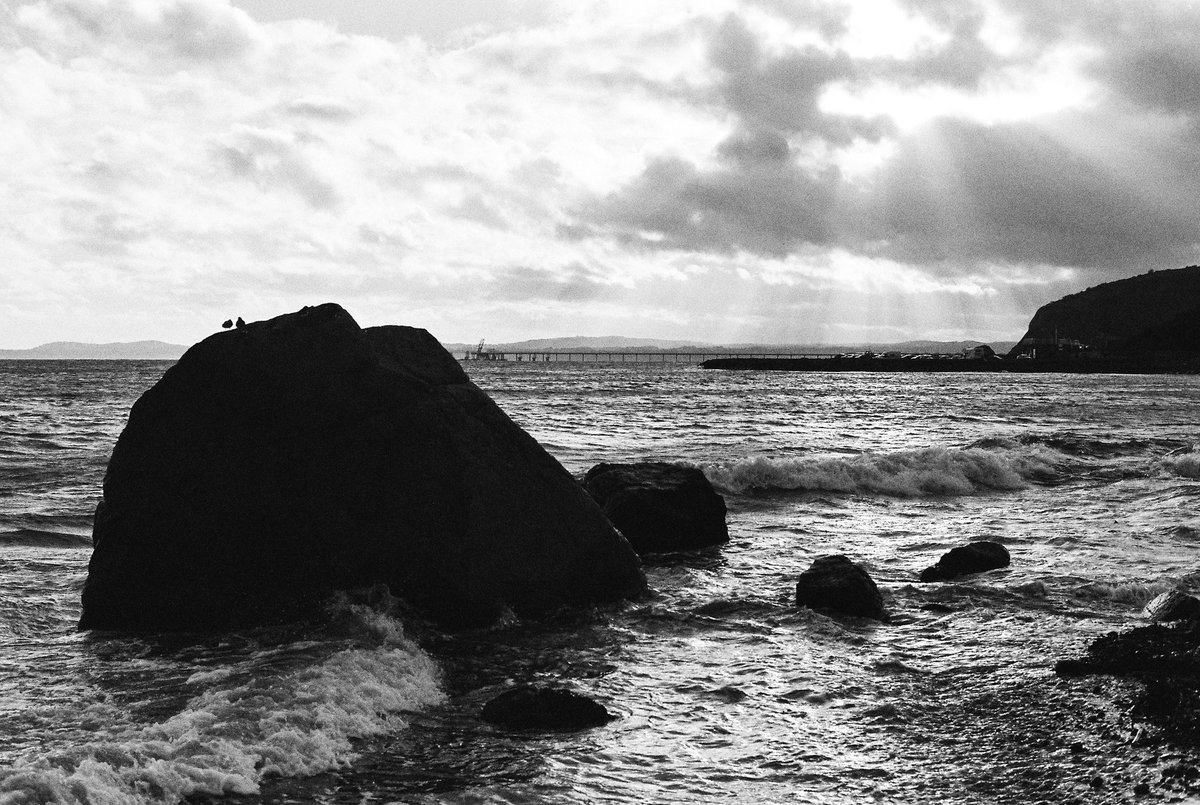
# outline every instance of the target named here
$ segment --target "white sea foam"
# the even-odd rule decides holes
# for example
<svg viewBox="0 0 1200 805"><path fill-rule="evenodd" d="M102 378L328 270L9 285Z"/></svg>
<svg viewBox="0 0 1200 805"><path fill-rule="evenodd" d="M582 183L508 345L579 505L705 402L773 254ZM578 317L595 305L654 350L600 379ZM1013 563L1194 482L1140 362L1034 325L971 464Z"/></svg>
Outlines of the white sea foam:
<svg viewBox="0 0 1200 805"><path fill-rule="evenodd" d="M1169 578L1151 582L1137 581L1093 582L1082 585L1075 589L1074 594L1077 598L1101 601L1109 601L1143 607L1151 600L1163 593L1178 588L1178 582Z"/></svg>
<svg viewBox="0 0 1200 805"><path fill-rule="evenodd" d="M1166 455L1162 459L1162 465L1171 473L1183 477L1200 479L1200 451L1192 450L1187 452L1179 452Z"/></svg>
<svg viewBox="0 0 1200 805"><path fill-rule="evenodd" d="M868 453L847 457L806 457L782 459L754 456L726 465L709 465L703 469L712 483L727 492L740 493L750 490L802 490L850 493L871 493L903 496L968 495L987 489L1009 490L1023 488L1031 480L1046 480L1056 475L1054 452L1042 447L997 450L971 447L963 449L929 448L888 453Z"/></svg>
<svg viewBox="0 0 1200 805"><path fill-rule="evenodd" d="M44 802L69 803L117 803L176 802L191 795L256 794L265 776L308 776L344 766L354 757L353 739L370 737L404 727L406 713L432 705L444 697L436 663L402 635L398 623L376 613L367 627L383 645L338 650L312 666L277 677L257 677L237 683L223 673L194 674L189 683L216 684L192 699L180 713L156 725L127 727L99 741L26 762L0 774L0 804Z"/></svg>

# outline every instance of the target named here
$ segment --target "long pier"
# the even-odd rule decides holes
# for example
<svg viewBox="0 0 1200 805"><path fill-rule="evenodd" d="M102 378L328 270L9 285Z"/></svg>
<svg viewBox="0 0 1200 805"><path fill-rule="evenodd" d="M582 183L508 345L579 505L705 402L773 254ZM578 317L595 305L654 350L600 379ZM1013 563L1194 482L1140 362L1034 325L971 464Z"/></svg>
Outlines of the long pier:
<svg viewBox="0 0 1200 805"><path fill-rule="evenodd" d="M817 353L710 351L663 351L641 352L619 351L526 351L489 350L468 352L461 360L468 363L509 362L639 363L702 363L709 360L746 358L751 359L829 359L837 357L833 354Z"/></svg>

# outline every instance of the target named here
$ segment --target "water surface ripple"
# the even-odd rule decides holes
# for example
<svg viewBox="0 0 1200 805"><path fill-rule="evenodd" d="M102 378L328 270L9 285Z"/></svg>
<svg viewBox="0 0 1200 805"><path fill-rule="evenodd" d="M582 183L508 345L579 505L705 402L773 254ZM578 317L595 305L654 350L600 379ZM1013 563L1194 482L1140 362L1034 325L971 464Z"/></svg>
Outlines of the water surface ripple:
<svg viewBox="0 0 1200 805"><path fill-rule="evenodd" d="M601 461L669 460L695 464L726 494L731 541L719 550L646 559L651 594L636 602L452 635L399 619L385 595L343 602L330 626L241 633L192 642L75 633L89 526L108 454L134 399L162 373L163 363L0 365L0 739L0 801L154 800L239 795L238 801L563 802L1121 802L1193 797L1186 769L1200 762L1194 749L1170 745L1128 711L1135 683L1109 679L1060 680L1051 673L1055 659L1078 654L1097 635L1138 623L1143 603L1167 588L1200 588L1199 377L711 372L680 365L468 364L471 378L576 475ZM564 684L603 701L619 718L605 727L577 734L514 734L481 723L478 708L514 681ZM793 606L795 578L818 556L841 552L864 564L883 590L890 623L831 617ZM943 584L919 585L915 575L948 548L975 539L1002 541L1014 557L1011 568Z"/></svg>

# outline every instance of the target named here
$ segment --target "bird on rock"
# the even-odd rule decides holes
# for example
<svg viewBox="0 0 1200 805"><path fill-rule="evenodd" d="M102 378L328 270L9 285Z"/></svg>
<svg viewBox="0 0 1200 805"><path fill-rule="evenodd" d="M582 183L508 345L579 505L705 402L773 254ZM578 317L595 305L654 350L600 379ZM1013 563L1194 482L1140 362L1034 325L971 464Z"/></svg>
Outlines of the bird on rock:
<svg viewBox="0 0 1200 805"><path fill-rule="evenodd" d="M231 319L227 319L221 325L223 329L228 329L232 328L234 323Z"/></svg>
<svg viewBox="0 0 1200 805"><path fill-rule="evenodd" d="M246 323L240 315L236 320L236 327L239 328L243 327Z"/></svg>

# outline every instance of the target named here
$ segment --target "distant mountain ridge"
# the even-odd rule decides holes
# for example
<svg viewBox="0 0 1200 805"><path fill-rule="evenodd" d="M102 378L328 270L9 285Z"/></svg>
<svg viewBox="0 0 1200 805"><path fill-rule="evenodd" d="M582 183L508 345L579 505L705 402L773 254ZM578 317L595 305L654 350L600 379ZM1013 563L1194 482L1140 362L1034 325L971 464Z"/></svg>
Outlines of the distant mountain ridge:
<svg viewBox="0 0 1200 805"><path fill-rule="evenodd" d="M617 336L602 336L596 337L572 336L501 343L484 343L484 349L500 352L565 351L589 352L672 351L790 352L799 353L830 354L860 351L953 354L987 342L976 340L951 341L913 340L901 342L851 342L840 344L767 344L750 343L716 344L710 342L652 339ZM446 342L442 346L456 356L477 350L478 343L471 344ZM989 342L997 352L1008 351L1016 342Z"/></svg>
<svg viewBox="0 0 1200 805"><path fill-rule="evenodd" d="M111 343L53 342L28 349L10 350L0 349L0 360L177 360L189 347L158 341L148 340L133 342Z"/></svg>

